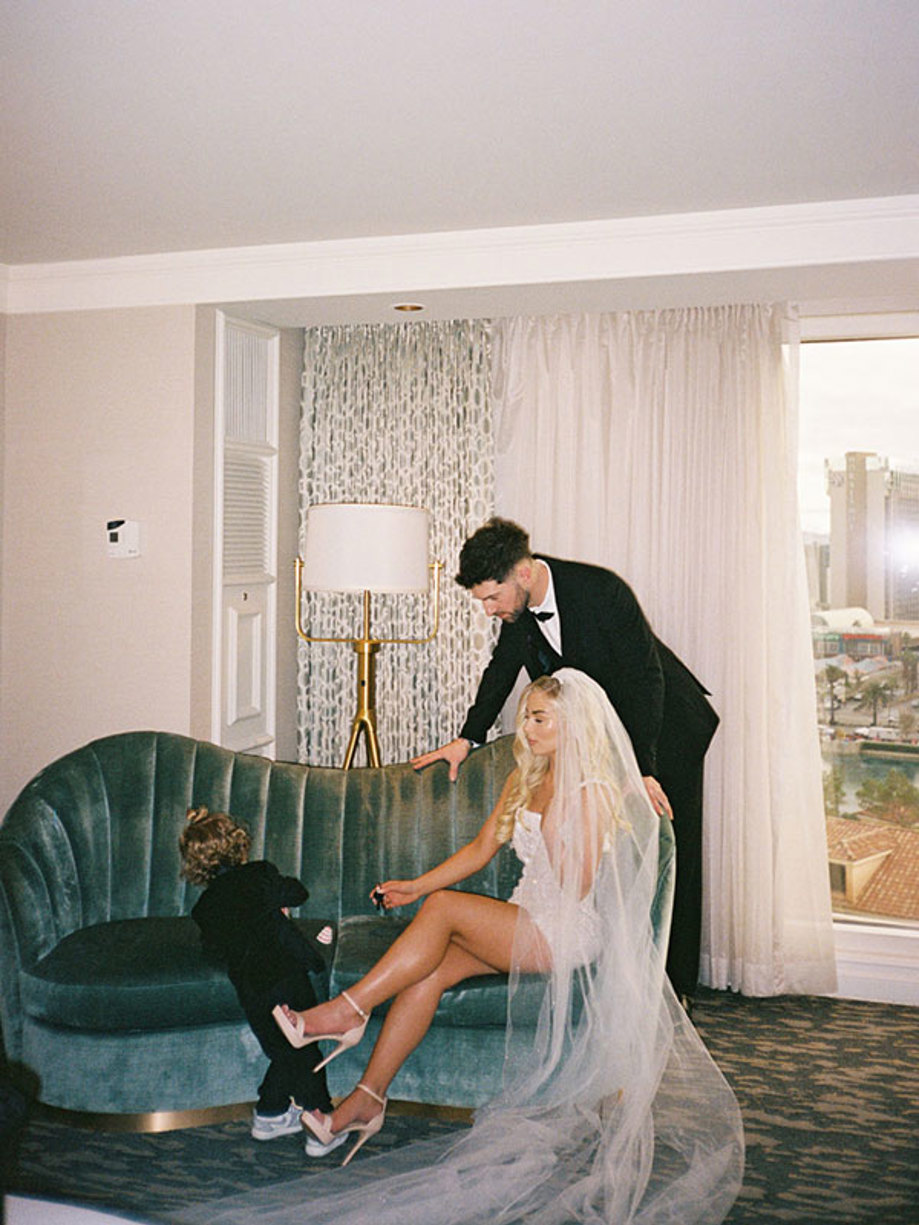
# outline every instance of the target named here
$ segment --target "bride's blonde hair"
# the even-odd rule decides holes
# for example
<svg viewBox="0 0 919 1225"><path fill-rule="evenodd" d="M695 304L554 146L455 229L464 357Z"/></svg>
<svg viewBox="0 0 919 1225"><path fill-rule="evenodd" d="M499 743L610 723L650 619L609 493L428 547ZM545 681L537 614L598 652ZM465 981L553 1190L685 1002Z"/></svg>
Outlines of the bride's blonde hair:
<svg viewBox="0 0 919 1225"><path fill-rule="evenodd" d="M617 777L613 759L615 750L608 736L602 706L607 700L599 687L583 678L587 685L566 684L556 674L536 678L523 691L517 709L515 723L516 732L513 750L517 767L512 776L504 809L497 818L496 835L501 843L510 841L518 814L529 806L549 768L548 759L531 751L523 731L528 697L535 693L541 693L552 702L558 733L558 753L564 747L573 753L578 784L589 783L600 785L610 792L609 828L621 821L619 790L615 781Z"/></svg>
<svg viewBox="0 0 919 1225"><path fill-rule="evenodd" d="M499 842L504 843L510 840L518 813L525 809L538 788L548 769L549 762L546 757L533 754L524 735L523 726L526 715L527 698L533 693L541 692L556 705L561 686L553 676L542 676L530 683L522 693L515 716L515 739L513 751L517 767L513 772L504 810L498 817L496 835Z"/></svg>

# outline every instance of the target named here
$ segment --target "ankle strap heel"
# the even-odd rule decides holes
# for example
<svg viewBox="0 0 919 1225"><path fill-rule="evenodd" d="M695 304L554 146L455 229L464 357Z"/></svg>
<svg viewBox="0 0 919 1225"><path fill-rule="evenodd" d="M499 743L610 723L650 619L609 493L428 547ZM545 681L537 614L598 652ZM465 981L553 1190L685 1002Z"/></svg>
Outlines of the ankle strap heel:
<svg viewBox="0 0 919 1225"><path fill-rule="evenodd" d="M362 1039L365 1033L369 1019L369 1014L362 1009L346 991L341 991L341 995L362 1019L359 1024L340 1034L323 1035L336 1041L337 1045L333 1051L315 1066L315 1071L319 1072L331 1061L348 1049L358 1044Z"/></svg>
<svg viewBox="0 0 919 1225"><path fill-rule="evenodd" d="M373 1090L363 1082L358 1082L356 1088L362 1090L372 1097L373 1099L385 1109L387 1105L388 1099L380 1096Z"/></svg>
<svg viewBox="0 0 919 1225"><path fill-rule="evenodd" d="M369 1020L369 1014L363 1010L346 990L342 990L340 993L341 997L345 999L355 1012L360 1016L363 1021Z"/></svg>

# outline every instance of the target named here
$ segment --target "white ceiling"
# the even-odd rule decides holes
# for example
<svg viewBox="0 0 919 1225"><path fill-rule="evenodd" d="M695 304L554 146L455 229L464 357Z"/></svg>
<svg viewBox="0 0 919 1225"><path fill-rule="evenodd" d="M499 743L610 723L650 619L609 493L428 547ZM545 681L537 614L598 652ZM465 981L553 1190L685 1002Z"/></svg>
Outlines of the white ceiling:
<svg viewBox="0 0 919 1225"><path fill-rule="evenodd" d="M623 218L905 195L919 191L919 2L913 0L354 0L0 0L0 263L11 266L120 256ZM286 303L285 322L299 320L297 303Z"/></svg>

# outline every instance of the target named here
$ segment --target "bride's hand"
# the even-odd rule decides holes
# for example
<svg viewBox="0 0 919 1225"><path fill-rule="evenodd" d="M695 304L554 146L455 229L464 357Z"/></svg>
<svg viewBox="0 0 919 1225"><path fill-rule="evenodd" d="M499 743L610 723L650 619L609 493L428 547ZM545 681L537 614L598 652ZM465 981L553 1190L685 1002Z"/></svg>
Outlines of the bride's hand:
<svg viewBox="0 0 919 1225"><path fill-rule="evenodd" d="M417 900L421 895L414 880L390 880L377 884L370 894L371 901L376 905L381 902L383 910L388 910L409 904Z"/></svg>

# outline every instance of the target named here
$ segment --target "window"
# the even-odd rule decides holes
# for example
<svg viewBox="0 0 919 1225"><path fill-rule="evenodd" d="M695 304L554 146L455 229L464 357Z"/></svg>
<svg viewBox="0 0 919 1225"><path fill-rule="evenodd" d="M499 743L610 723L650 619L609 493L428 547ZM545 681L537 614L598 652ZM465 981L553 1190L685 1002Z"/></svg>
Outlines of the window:
<svg viewBox="0 0 919 1225"><path fill-rule="evenodd" d="M919 927L919 450L919 338L898 338L809 342L801 347L799 485L810 600L822 750L829 867L834 915L868 922Z"/></svg>

